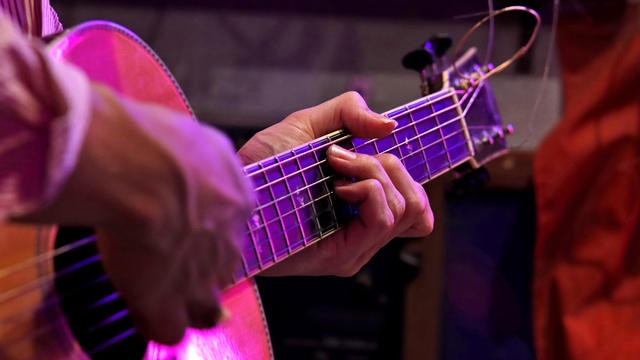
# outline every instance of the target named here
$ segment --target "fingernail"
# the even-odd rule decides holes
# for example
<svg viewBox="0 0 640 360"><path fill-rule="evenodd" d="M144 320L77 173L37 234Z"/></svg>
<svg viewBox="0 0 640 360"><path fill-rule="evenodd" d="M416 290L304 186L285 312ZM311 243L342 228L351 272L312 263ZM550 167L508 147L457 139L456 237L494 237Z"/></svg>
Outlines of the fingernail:
<svg viewBox="0 0 640 360"><path fill-rule="evenodd" d="M345 149L339 146L334 144L335 145L331 145L328 151L330 155L338 158L344 160L352 160L356 159L357 155L356 154Z"/></svg>
<svg viewBox="0 0 640 360"><path fill-rule="evenodd" d="M392 119L386 117L382 115L379 116L379 117L382 122L386 124L393 124L394 129L398 125L396 121Z"/></svg>
<svg viewBox="0 0 640 360"><path fill-rule="evenodd" d="M230 318L232 314L231 313L227 308L223 307L222 307L220 311L219 316L216 322L217 324L224 322Z"/></svg>

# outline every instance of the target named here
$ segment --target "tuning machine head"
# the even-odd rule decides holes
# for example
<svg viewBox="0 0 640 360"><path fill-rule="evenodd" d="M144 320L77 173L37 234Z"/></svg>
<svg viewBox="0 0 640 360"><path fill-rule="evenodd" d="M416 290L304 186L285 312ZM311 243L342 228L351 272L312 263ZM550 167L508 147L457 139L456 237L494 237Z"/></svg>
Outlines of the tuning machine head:
<svg viewBox="0 0 640 360"><path fill-rule="evenodd" d="M431 37L424 45L424 49L429 52L439 61L446 59L445 55L447 51L451 48L453 42L452 37L447 34L438 34Z"/></svg>
<svg viewBox="0 0 640 360"><path fill-rule="evenodd" d="M439 91L442 87L442 73L449 65L445 55L452 44L452 40L450 36L445 34L439 34L433 36L418 48L405 55L402 60L402 64L405 68L416 71L420 74L422 95L426 95L432 92Z"/></svg>

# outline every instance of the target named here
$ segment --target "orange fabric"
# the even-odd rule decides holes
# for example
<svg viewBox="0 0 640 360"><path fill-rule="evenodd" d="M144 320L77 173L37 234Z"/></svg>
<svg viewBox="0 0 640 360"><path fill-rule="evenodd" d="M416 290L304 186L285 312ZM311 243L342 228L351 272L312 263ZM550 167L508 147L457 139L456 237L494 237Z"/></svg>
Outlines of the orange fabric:
<svg viewBox="0 0 640 360"><path fill-rule="evenodd" d="M563 119L542 144L536 155L534 168L538 213L538 231L535 257L534 288L534 321L537 352L540 360L561 359L640 359L640 7L628 5L626 12L604 22L583 17L561 21L557 39L563 73L565 110ZM608 15L601 12L597 17Z"/></svg>

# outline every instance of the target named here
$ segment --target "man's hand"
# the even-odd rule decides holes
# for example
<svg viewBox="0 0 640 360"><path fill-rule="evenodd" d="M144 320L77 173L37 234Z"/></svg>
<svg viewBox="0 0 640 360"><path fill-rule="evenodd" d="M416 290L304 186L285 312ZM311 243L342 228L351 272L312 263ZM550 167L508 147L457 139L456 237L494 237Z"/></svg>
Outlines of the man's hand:
<svg viewBox="0 0 640 360"><path fill-rule="evenodd" d="M266 270L263 275L329 275L352 276L383 246L394 237L415 237L428 235L433 230L433 216L427 196L422 186L412 179L398 158L389 154L372 156L350 152L333 144L327 151L327 158L330 166L341 175L359 180L353 183L341 181L334 184L337 196L350 203L358 204L358 215L344 228L325 239L314 244L297 254ZM345 128L358 138L373 138L388 136L397 124L392 120L370 111L361 97L356 92L349 92L314 107L295 112L281 122L262 131L252 138L239 151L240 158L246 164L263 159L315 139L336 130Z"/></svg>
<svg viewBox="0 0 640 360"><path fill-rule="evenodd" d="M23 221L57 223L65 225L94 226L97 230L97 244L106 272L126 303L138 331L144 338L167 344L175 344L181 340L186 327L201 328L213 327L221 315L217 292L228 284L240 260L236 242L240 237L242 228L254 204L252 193L229 140L220 133L199 124L189 117L155 106L138 103L119 97L106 88L95 87L92 94L91 121L75 170L51 204L19 219Z"/></svg>

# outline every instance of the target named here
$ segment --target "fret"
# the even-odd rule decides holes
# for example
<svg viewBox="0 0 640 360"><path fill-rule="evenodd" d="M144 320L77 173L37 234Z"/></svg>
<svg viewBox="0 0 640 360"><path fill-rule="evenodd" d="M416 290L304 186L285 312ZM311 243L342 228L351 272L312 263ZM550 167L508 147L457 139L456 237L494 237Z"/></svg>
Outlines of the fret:
<svg viewBox="0 0 640 360"><path fill-rule="evenodd" d="M397 143L393 134L388 136L375 140L375 146L379 153L389 153L399 158L401 157L400 154L399 149L396 147Z"/></svg>
<svg viewBox="0 0 640 360"><path fill-rule="evenodd" d="M249 276L250 272L244 258L244 256L241 256L241 265L237 267L235 272L233 273L232 278L233 283L237 283L243 279Z"/></svg>
<svg viewBox="0 0 640 360"><path fill-rule="evenodd" d="M457 115L461 124L463 128L465 138L467 142L468 154L471 158L475 153L466 121L464 118L463 114L457 94L453 93L452 99L456 106Z"/></svg>
<svg viewBox="0 0 640 360"><path fill-rule="evenodd" d="M338 221L332 196L327 196L325 199L329 201L323 201L320 205L326 205L332 218L325 218L323 215L319 216L320 230L320 236L323 236L324 228L323 224L326 220L327 228L331 229L338 226ZM329 142L330 141L326 138L321 141L315 142L311 144L312 152L314 156L316 163L326 159L326 151L324 151L319 155L316 148ZM331 173L328 168L327 161L317 167L323 180ZM325 194L330 194L330 190L325 180L321 184ZM318 207L316 210L320 215L324 212L318 211Z"/></svg>
<svg viewBox="0 0 640 360"><path fill-rule="evenodd" d="M299 189L304 187L304 181L300 172L301 169L293 151L282 154L279 157L280 168L285 179L284 182L288 195L286 206L280 209L281 214L287 214L283 216L285 232L285 238L287 241L287 249L288 253L296 249L301 245L300 240L304 238L304 227L299 213L304 209L304 204L309 201L299 194Z"/></svg>
<svg viewBox="0 0 640 360"><path fill-rule="evenodd" d="M407 105L407 110L410 110L409 115L411 119L411 123L414 131L416 135L418 142L420 151L418 153L421 158L416 166L410 167L408 165L407 169L409 173L415 181L420 182L429 178L429 169L428 164L424 150L424 145L418 135L419 134L413 114L413 113Z"/></svg>
<svg viewBox="0 0 640 360"><path fill-rule="evenodd" d="M440 115L436 115L434 116L436 123L437 128L438 126L438 131L437 131L440 135L440 136L445 153L446 154L447 162L446 166L450 168L451 170L451 161L447 147L444 134L443 132L443 128L441 127L441 123L439 119ZM430 107L431 107L434 114L439 110L441 110L442 109L437 109L434 105L434 103L431 103ZM443 102L441 101L437 103L436 104Z"/></svg>
<svg viewBox="0 0 640 360"><path fill-rule="evenodd" d="M259 227L255 228L253 233L255 237L255 245L259 255L259 259L262 266L268 265L275 260L275 251L269 238L270 231L269 226L273 226L273 222L271 220L276 218L278 216L275 205L276 204L266 205L272 202L272 197L266 170L264 171L265 167L262 162L259 164L260 172L259 170L260 185L268 185L256 191L256 195L258 202L259 211L260 216L258 218L261 222ZM270 232L274 232L272 228Z"/></svg>
<svg viewBox="0 0 640 360"><path fill-rule="evenodd" d="M266 189L268 192L268 197L263 197L266 201L260 203L263 208L263 212L267 213L269 216L265 217L269 243L271 247L274 261L277 261L280 256L288 251L288 246L286 238L286 229L282 215L281 208L291 208L291 203L288 197L282 198L288 194L285 183L285 181L280 181L284 176L278 163L277 157L273 157L265 160L259 164L263 169L268 185Z"/></svg>
<svg viewBox="0 0 640 360"><path fill-rule="evenodd" d="M367 139L354 138L351 139L354 151L355 152L368 155L376 155L376 150L373 144Z"/></svg>
<svg viewBox="0 0 640 360"><path fill-rule="evenodd" d="M304 148L303 153L298 154L297 160L301 169L310 168L302 172L302 177L304 182L310 205L310 208L313 213L313 223L310 225L315 225L311 232L314 233L320 234L322 226L320 222L320 215L316 206L314 199L321 196L321 191L318 191L318 185L311 185L323 179L319 171L318 167L311 165L317 164L316 159L313 153L313 148L311 144L307 144ZM304 240L305 247L308 243L306 237Z"/></svg>
<svg viewBox="0 0 640 360"><path fill-rule="evenodd" d="M462 118L460 115L461 112L455 98L452 96L443 99L433 104L434 110L441 113L437 116L440 124L446 124L441 126L441 133L443 134L445 147L447 149L451 166L457 163L462 159L465 159L472 154L468 152L463 148L458 148L455 155L449 149L453 144L457 144L461 141L467 141L467 140L464 130L464 123Z"/></svg>
<svg viewBox="0 0 640 360"><path fill-rule="evenodd" d="M448 170L448 166L445 164L440 166L437 170L432 171L430 174L430 180L440 175ZM464 143L459 143L453 146L451 150L455 150L461 148L465 148L466 142L462 142ZM439 153L441 154L437 154L429 158L427 161L431 160L433 158L438 157L442 158L446 154L443 152ZM456 165L465 160L461 160L459 163L453 164ZM406 170L410 171L413 170L409 168ZM418 164L415 166L420 166L423 164Z"/></svg>
<svg viewBox="0 0 640 360"><path fill-rule="evenodd" d="M268 236L263 225L265 220L262 210L255 210L247 222L248 234L244 238L244 243L242 247L242 255L248 267L250 273L258 270L262 270L263 266L266 265L271 257L271 250L266 248L267 252L265 255L264 247L259 246L260 241ZM264 174L261 170L260 164L255 164L250 167L244 169L255 188L267 184L267 180ZM261 197L264 197L264 190L256 191L257 202L259 207Z"/></svg>
<svg viewBox="0 0 640 360"><path fill-rule="evenodd" d="M276 203L276 209L278 213L278 219L280 223L284 237L284 250L290 255L290 241L289 241L287 228L283 214L287 212L287 205L290 205L291 209L295 208L295 204L293 204L293 200L286 199L280 201ZM291 194L289 190L288 184L286 180L280 182L284 184L284 191L281 193L274 193L273 188L270 187L274 201L277 199L282 197L282 195L286 193ZM283 178L287 175L284 171L282 166L282 162L279 157L276 157L275 160L278 166L280 173ZM282 250L278 249L276 255ZM283 208L281 208L281 203L284 203ZM275 260L277 261L277 255ZM279 178L275 180L279 180Z"/></svg>
<svg viewBox="0 0 640 360"><path fill-rule="evenodd" d="M423 183L469 159L473 150L468 130L455 92L449 90L436 93L385 113L387 117L395 120L398 125L391 135L374 140L354 138L342 131L338 131L245 168L255 187L259 207L247 223L248 231L243 249L242 265L234 275L234 279L252 275L313 242L330 234L341 227L339 218L344 214L357 214L357 208L353 207L347 212L337 206L347 206L336 197L331 184L336 175L326 162L326 151L330 144L335 142L340 146L361 154L374 155L388 152L399 158L414 180Z"/></svg>
<svg viewBox="0 0 640 360"><path fill-rule="evenodd" d="M257 270L262 270L262 265L256 239L250 222L253 222L253 227L258 228L262 226L262 221L260 217L259 213L255 213L250 219L247 225L248 233L245 237L245 244L247 244L241 248L243 249L242 254L243 260L247 267L249 274ZM248 253L244 250L248 248L247 247L248 244L249 249Z"/></svg>

